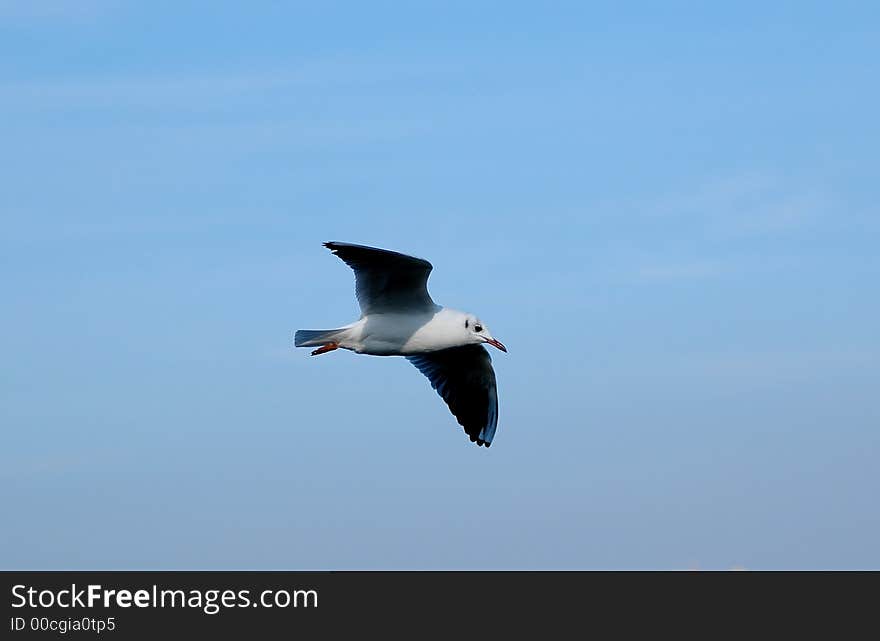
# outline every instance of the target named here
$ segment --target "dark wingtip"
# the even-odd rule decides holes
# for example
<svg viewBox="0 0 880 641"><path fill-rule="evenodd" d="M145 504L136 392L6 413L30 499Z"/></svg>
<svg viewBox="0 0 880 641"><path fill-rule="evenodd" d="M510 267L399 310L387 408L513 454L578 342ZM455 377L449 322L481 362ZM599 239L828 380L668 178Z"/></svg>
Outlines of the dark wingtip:
<svg viewBox="0 0 880 641"><path fill-rule="evenodd" d="M468 434L470 441L477 444L477 446L484 446L489 449L491 442L487 442L481 439L477 436Z"/></svg>
<svg viewBox="0 0 880 641"><path fill-rule="evenodd" d="M330 250L335 256L340 256L339 253L345 243L341 243L337 241L328 241L323 243L323 246Z"/></svg>

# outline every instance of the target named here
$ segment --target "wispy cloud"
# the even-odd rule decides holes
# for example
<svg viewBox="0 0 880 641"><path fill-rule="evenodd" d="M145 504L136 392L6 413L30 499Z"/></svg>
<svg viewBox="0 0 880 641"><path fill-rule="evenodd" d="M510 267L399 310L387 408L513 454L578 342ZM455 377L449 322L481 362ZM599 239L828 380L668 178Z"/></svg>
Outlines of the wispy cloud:
<svg viewBox="0 0 880 641"><path fill-rule="evenodd" d="M637 282L664 283L709 280L751 272L757 274L791 267L792 246L777 242L785 238L795 238L801 231L827 226L832 219L834 201L828 188L756 172L707 178L688 188L682 188L622 203L605 203L595 208L616 219L623 215L640 228L639 243L628 242L620 247L615 273ZM775 243L756 253L751 243L763 236ZM772 253L777 245L783 253Z"/></svg>
<svg viewBox="0 0 880 641"><path fill-rule="evenodd" d="M876 348L866 346L862 349L852 348L824 348L797 350L765 350L733 353L726 352L698 355L682 359L680 365L682 373L708 378L733 379L750 382L776 383L782 381L795 381L820 377L830 377L842 372L864 372L873 371L877 358Z"/></svg>
<svg viewBox="0 0 880 641"><path fill-rule="evenodd" d="M359 92L370 87L419 81L445 74L461 73L460 67L441 61L425 61L411 62L379 58L370 60L340 57L292 62L287 66L274 62L272 68L249 68L213 70L172 70L164 73L120 76L88 76L48 79L0 84L0 95L5 107L53 107L57 108L123 106L148 108L163 107L191 107L198 104L222 104L226 100L239 98L264 100L267 94L301 90L357 88Z"/></svg>
<svg viewBox="0 0 880 641"><path fill-rule="evenodd" d="M70 22L89 21L116 11L121 5L120 0L0 0L0 19L5 21L22 22L30 22L65 21Z"/></svg>
<svg viewBox="0 0 880 641"><path fill-rule="evenodd" d="M718 277L730 270L730 265L717 261L710 261L688 261L668 263L656 263L644 265L636 269L635 275L638 280L649 281L668 281L699 280Z"/></svg>
<svg viewBox="0 0 880 641"><path fill-rule="evenodd" d="M830 208L830 196L816 185L794 184L790 181L760 173L747 173L710 179L686 191L672 194L659 198L651 209L654 216L690 219L706 225L708 231L739 235L771 233L799 228L813 223L820 219Z"/></svg>

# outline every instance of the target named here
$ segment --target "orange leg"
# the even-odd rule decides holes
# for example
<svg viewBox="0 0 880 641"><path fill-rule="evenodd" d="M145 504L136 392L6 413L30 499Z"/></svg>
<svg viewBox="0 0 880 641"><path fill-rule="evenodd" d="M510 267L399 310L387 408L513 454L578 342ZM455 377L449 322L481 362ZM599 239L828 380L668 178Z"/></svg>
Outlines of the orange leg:
<svg viewBox="0 0 880 641"><path fill-rule="evenodd" d="M335 350L339 348L339 344L335 342L331 342L326 344L319 348L312 351L311 354L313 356L318 355L329 352Z"/></svg>

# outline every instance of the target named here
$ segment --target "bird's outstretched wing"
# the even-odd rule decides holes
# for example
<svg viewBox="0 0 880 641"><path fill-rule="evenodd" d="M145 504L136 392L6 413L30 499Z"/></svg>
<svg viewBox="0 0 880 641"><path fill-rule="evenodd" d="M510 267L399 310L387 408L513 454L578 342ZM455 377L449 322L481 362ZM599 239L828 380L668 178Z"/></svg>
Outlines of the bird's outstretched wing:
<svg viewBox="0 0 880 641"><path fill-rule="evenodd" d="M363 315L378 313L398 313L422 309L432 309L437 308L427 290L427 282L432 266L428 261L391 251L341 242L327 242L323 244L354 270L356 278L356 295Z"/></svg>
<svg viewBox="0 0 880 641"><path fill-rule="evenodd" d="M496 430L498 415L498 405L495 374L491 364L491 357L482 345L467 345L414 356L407 357L430 381L433 388L439 393L472 441L480 445L490 446Z"/></svg>

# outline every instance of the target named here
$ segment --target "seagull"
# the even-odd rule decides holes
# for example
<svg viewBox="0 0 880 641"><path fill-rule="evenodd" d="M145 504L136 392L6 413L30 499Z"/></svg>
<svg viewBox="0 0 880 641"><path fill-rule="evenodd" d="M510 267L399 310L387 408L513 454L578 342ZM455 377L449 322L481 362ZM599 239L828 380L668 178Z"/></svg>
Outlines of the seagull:
<svg viewBox="0 0 880 641"><path fill-rule="evenodd" d="M471 440L479 446L491 446L499 418L496 379L489 353L482 345L488 344L506 353L506 347L493 337L487 326L475 315L436 305L427 291L427 280L434 266L426 260L387 250L340 242L327 242L323 245L355 271L356 294L362 314L358 320L340 328L324 330L297 330L294 339L294 347L318 347L310 353L315 356L341 348L364 354L380 356L404 356L429 380Z"/></svg>

